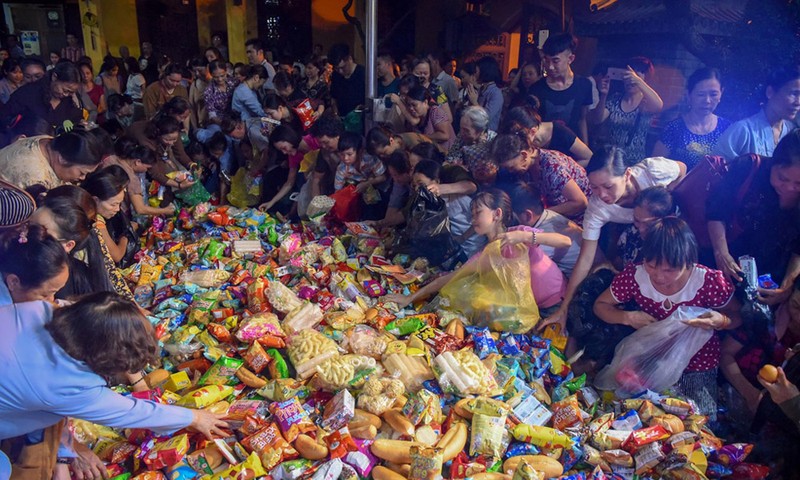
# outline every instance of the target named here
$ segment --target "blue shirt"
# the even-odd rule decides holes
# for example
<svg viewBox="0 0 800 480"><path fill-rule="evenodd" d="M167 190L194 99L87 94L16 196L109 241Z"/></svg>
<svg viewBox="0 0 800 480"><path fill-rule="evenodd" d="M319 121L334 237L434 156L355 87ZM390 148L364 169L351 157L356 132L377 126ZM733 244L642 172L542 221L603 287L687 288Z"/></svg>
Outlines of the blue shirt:
<svg viewBox="0 0 800 480"><path fill-rule="evenodd" d="M231 110L241 113L241 119L244 121L250 118L257 117L262 117L266 115L256 93L249 87L243 83L235 88L232 98Z"/></svg>
<svg viewBox="0 0 800 480"><path fill-rule="evenodd" d="M0 275L0 306L9 305L13 303L9 290L2 275Z"/></svg>
<svg viewBox="0 0 800 480"><path fill-rule="evenodd" d="M184 408L160 404L117 394L108 388L105 381L85 364L69 356L52 338L43 326L52 319L53 308L46 302L38 301L0 307L0 418L0 439L10 438L50 426L68 416L116 428L148 428L161 433L167 433L186 427L192 422L193 412Z"/></svg>
<svg viewBox="0 0 800 480"><path fill-rule="evenodd" d="M763 109L756 114L734 123L721 135L714 149L714 154L730 160L744 154L753 153L771 158L776 145L773 134L772 128ZM786 136L792 128L790 123L782 120L782 128L779 140Z"/></svg>
<svg viewBox="0 0 800 480"><path fill-rule="evenodd" d="M219 159L220 166L224 172L230 176L234 175L239 166L238 149L239 141L234 139L230 135L225 135L227 145L225 150ZM195 133L197 140L205 144L218 132L222 131L221 127L215 124L211 124L206 128L198 128Z"/></svg>

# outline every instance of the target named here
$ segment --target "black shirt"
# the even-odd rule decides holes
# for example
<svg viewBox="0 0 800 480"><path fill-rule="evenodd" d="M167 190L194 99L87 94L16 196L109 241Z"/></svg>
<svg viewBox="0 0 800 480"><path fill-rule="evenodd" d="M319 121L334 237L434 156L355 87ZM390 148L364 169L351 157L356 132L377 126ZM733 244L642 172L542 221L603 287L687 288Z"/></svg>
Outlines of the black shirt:
<svg viewBox="0 0 800 480"><path fill-rule="evenodd" d="M592 85L588 78L575 75L572 84L567 89L559 91L552 89L547 83L546 78L542 78L530 87L529 92L540 100L541 104L540 112L544 121L563 121L573 132L580 133L579 124L583 107L592 105Z"/></svg>
<svg viewBox="0 0 800 480"><path fill-rule="evenodd" d="M32 116L45 122L58 134L63 131L69 130L83 119L83 112L72 97L63 98L58 106L53 108L50 102L50 79L46 77L35 82L24 85L14 92L7 103L0 108L0 117L5 121L18 115L22 116L25 121L30 121Z"/></svg>
<svg viewBox="0 0 800 480"><path fill-rule="evenodd" d="M365 101L365 68L361 65L357 65L354 71L350 77L346 78L338 72L334 72L332 76L330 92L332 97L336 102L339 116L343 117L350 113L359 105L363 105Z"/></svg>

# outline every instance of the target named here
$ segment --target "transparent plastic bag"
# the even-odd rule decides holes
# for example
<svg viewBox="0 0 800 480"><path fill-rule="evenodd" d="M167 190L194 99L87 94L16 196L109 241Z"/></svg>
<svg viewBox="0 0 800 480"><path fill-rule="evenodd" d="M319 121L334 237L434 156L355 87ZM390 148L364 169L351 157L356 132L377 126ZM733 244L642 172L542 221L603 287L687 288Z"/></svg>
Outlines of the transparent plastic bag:
<svg viewBox="0 0 800 480"><path fill-rule="evenodd" d="M624 393L636 393L647 389L658 392L662 392L677 383L692 358L712 337L713 331L685 325L684 320L694 319L710 310L696 307L679 307L674 313L665 319L648 325L639 329L618 344L612 362L599 372L595 380L595 386L603 390L612 390Z"/></svg>
<svg viewBox="0 0 800 480"><path fill-rule="evenodd" d="M501 248L500 241L495 241L485 247L479 257L463 266L441 290L443 308L462 313L474 326L487 327L495 331L508 331L516 333L525 333L535 326L540 318L538 307L532 293L530 273L530 264L527 247L520 245L509 248Z"/></svg>

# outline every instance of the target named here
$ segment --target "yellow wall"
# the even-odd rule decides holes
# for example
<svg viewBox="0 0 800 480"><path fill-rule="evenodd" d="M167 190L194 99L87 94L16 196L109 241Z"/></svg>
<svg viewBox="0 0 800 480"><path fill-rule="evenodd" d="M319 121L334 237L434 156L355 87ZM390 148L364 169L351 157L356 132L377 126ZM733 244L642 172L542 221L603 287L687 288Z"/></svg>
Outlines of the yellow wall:
<svg viewBox="0 0 800 480"><path fill-rule="evenodd" d="M109 52L115 56L119 56L119 46L124 45L129 46L130 54L137 57L140 53L140 48L135 0L81 0L79 4L81 21L86 13L91 13L98 16L98 27L90 27L82 23L85 52L91 58L96 74L101 65L103 57Z"/></svg>
<svg viewBox="0 0 800 480"><path fill-rule="evenodd" d="M342 11L345 1L340 2L329 0L312 0L312 36L313 44L321 44L323 48L323 53L327 54L328 49L335 43L345 43L349 45L355 61L362 64L365 62L363 47L363 43L358 35L356 28L345 19ZM356 0L348 13L360 19L363 29L366 29L365 14L365 5L363 0Z"/></svg>

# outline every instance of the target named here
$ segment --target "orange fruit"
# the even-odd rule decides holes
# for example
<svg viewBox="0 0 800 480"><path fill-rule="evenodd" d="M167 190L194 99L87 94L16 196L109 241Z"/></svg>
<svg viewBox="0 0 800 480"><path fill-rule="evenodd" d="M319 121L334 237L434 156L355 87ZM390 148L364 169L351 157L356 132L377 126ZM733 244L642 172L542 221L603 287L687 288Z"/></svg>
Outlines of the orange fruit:
<svg viewBox="0 0 800 480"><path fill-rule="evenodd" d="M759 376L764 380L769 383L773 383L777 381L778 371L776 367L768 364L763 366L759 371Z"/></svg>

